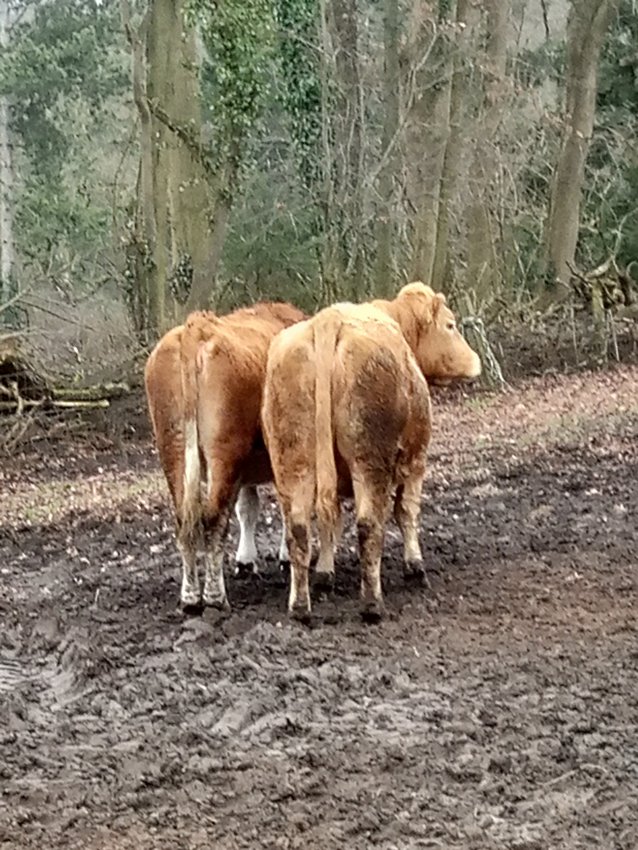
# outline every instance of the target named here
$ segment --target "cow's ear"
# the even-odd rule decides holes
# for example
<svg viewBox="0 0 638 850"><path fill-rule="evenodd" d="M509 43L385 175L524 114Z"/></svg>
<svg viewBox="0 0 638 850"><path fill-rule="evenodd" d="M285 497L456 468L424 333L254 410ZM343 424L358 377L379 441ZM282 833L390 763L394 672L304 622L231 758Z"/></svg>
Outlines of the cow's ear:
<svg viewBox="0 0 638 850"><path fill-rule="evenodd" d="M432 311L433 321L437 318L439 312L442 306L446 305L446 300L445 295L441 293L434 294L434 297L432 303Z"/></svg>

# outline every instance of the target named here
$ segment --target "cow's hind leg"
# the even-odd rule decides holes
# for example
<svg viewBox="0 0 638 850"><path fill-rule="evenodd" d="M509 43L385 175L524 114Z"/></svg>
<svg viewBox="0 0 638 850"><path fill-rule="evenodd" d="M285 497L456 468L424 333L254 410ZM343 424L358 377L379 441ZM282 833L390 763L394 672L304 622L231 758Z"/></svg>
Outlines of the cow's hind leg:
<svg viewBox="0 0 638 850"><path fill-rule="evenodd" d="M180 597L182 610L186 614L194 614L201 613L202 608L201 591L197 565L197 537L194 529L177 528L177 544L182 560L182 579Z"/></svg>
<svg viewBox="0 0 638 850"><path fill-rule="evenodd" d="M394 512L396 521L402 533L404 545L404 574L407 579L426 584L425 568L418 537L422 487L424 475L424 463L418 462L410 472L409 476L397 489Z"/></svg>
<svg viewBox="0 0 638 850"><path fill-rule="evenodd" d="M335 553L343 531L343 519L339 502L337 500L333 514L327 521L318 517L319 545L319 553L315 569L315 583L321 588L328 590L333 588L335 577Z"/></svg>
<svg viewBox="0 0 638 850"><path fill-rule="evenodd" d="M288 611L293 618L303 621L309 621L311 609L309 586L309 571L311 555L311 523L313 504L314 483L308 475L307 480L298 481L292 488L278 491L284 523L290 560L290 581Z"/></svg>
<svg viewBox="0 0 638 850"><path fill-rule="evenodd" d="M282 510L281 515L282 529L280 543L278 553L278 561L280 569L284 569L287 568L290 562L290 557L287 542L287 538L285 517Z"/></svg>
<svg viewBox="0 0 638 850"><path fill-rule="evenodd" d="M364 470L358 473L354 471L353 480L361 575L361 614L363 619L369 622L377 622L383 617L384 607L381 583L381 561L386 520L390 507L390 489L388 481L379 482L378 476L367 477Z"/></svg>
<svg viewBox="0 0 638 850"><path fill-rule="evenodd" d="M182 561L182 576L180 596L181 607L187 615L201 612L201 591L197 565L197 553L200 540L200 483L201 469L196 428L194 422L188 422L184 429L184 433L175 425L171 431L167 428L158 435L157 443L160 459L169 487L174 507L176 527L176 542Z"/></svg>
<svg viewBox="0 0 638 850"><path fill-rule="evenodd" d="M240 489L235 508L236 516L239 524L240 534L239 542L235 558L236 574L247 572L257 572L258 562L258 555L255 540L255 530L259 512L259 496L256 486L245 486Z"/></svg>
<svg viewBox="0 0 638 850"><path fill-rule="evenodd" d="M202 528L205 553L205 576L203 596L204 605L225 610L230 610L226 592L223 567L224 557L224 546L230 518L237 494L235 464L211 458L208 463L209 471L206 496L202 510Z"/></svg>

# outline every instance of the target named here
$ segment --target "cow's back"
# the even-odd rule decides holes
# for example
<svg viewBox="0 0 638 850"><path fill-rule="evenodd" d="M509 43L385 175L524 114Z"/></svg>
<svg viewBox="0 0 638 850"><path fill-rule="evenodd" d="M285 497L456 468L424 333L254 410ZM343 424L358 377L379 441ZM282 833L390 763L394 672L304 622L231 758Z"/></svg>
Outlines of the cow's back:
<svg viewBox="0 0 638 850"><path fill-rule="evenodd" d="M381 472L388 474L395 463L398 445L403 442L406 430L420 440L429 428L429 395L426 383L410 350L395 322L376 319L345 323L341 331L334 361L332 384L334 434L340 468L351 465L359 460L378 463Z"/></svg>

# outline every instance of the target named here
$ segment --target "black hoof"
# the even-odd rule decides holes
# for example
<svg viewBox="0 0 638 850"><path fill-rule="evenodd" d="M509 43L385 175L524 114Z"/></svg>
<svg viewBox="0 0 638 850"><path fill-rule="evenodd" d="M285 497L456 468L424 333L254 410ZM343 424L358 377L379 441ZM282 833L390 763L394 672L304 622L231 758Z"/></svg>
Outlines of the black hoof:
<svg viewBox="0 0 638 850"><path fill-rule="evenodd" d="M298 605L289 610L289 615L291 619L304 625L310 626L312 622L312 615L310 610L304 605Z"/></svg>
<svg viewBox="0 0 638 850"><path fill-rule="evenodd" d="M246 563L235 562L235 567L234 572L236 577L242 578L246 578L258 574L258 569L257 564L252 562Z"/></svg>
<svg viewBox="0 0 638 850"><path fill-rule="evenodd" d="M188 617L199 616L203 613L204 607L201 601L196 603L186 603L188 604L181 603L181 611L183 615Z"/></svg>
<svg viewBox="0 0 638 850"><path fill-rule="evenodd" d="M429 582L426 573L425 567L422 561L412 561L405 564L404 569L404 577L407 582L425 587L429 587Z"/></svg>
<svg viewBox="0 0 638 850"><path fill-rule="evenodd" d="M319 590L325 592L331 592L334 588L335 580L335 576L334 572L315 572L313 584Z"/></svg>
<svg viewBox="0 0 638 850"><path fill-rule="evenodd" d="M204 599L204 603L205 607L217 611L228 613L231 611L231 608L227 598L226 597L222 599L213 598L209 599Z"/></svg>
<svg viewBox="0 0 638 850"><path fill-rule="evenodd" d="M372 600L374 601L367 602L362 605L361 612L361 616L364 622L372 624L378 623L384 618L384 603L380 600Z"/></svg>

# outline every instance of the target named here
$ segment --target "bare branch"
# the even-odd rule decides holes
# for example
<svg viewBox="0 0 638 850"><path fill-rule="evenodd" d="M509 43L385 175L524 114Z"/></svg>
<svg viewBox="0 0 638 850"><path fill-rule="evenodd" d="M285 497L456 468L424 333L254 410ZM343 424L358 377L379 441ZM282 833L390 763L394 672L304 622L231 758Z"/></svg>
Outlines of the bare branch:
<svg viewBox="0 0 638 850"><path fill-rule="evenodd" d="M216 177L220 171L215 164L211 152L201 142L197 135L190 127L182 125L173 120L169 115L159 104L156 99L152 100L147 99L146 103L151 113L159 120L184 143L193 157L202 167L209 177Z"/></svg>
<svg viewBox="0 0 638 850"><path fill-rule="evenodd" d="M10 308L18 303L23 300L24 296L28 293L29 289L21 291L7 301L0 305L0 315Z"/></svg>

